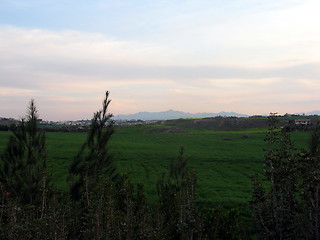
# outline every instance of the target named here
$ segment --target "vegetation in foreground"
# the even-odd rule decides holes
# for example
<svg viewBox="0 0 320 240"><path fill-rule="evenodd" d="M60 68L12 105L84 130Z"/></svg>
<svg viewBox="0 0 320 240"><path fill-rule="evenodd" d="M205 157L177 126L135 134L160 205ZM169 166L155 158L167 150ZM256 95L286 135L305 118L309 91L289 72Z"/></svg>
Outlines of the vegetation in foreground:
<svg viewBox="0 0 320 240"><path fill-rule="evenodd" d="M187 165L187 158L182 147L177 158L170 161L168 171L159 177L156 186L157 197L155 201L148 202L143 185L130 182L128 176L121 174L115 165L111 154L109 140L113 132L113 124L107 111L108 101L108 91L102 109L95 114L87 139L69 167L71 185L70 194L55 189L47 170L45 148L45 135L36 126L37 113L32 100L27 119L16 128L1 158L1 203L0 216L1 238L6 239L18 238L27 239L148 239L247 239L255 234L262 239L319 239L319 211L318 207L319 171L319 126L313 133L309 151L296 150L287 134L278 130L272 121L267 136L268 147L265 154L266 174L262 181L269 181L266 188L257 175L254 179L253 195L250 204L252 210L255 229L252 233L250 221L245 222L240 218L238 210L222 208L204 208L197 204L196 185L198 177Z"/></svg>

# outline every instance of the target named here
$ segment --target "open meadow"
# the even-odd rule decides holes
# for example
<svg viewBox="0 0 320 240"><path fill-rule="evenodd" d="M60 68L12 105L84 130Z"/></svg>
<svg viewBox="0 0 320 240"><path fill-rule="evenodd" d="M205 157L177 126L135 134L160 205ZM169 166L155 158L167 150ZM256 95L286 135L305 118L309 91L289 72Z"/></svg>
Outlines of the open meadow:
<svg viewBox="0 0 320 240"><path fill-rule="evenodd" d="M225 205L225 206L246 205L250 199L252 186L251 177L254 173L263 173L263 158L264 154L266 129L261 128L233 131L218 131L190 128L185 128L181 131L172 130L172 126L158 124L154 125L128 126L117 127L109 145L109 149L120 172L128 174L130 180L134 183L143 183L148 197L152 202L156 197L156 185L158 180L166 171L171 160L177 158L180 147L184 147L185 156L188 160L188 166L196 172L197 180L197 201L208 206ZM60 190L67 191L68 187L67 177L69 165L86 138L86 133L74 132L47 132L47 141L48 168L55 186ZM298 148L306 148L310 132L291 132L292 139ZM3 152L11 132L0 132L0 151Z"/></svg>

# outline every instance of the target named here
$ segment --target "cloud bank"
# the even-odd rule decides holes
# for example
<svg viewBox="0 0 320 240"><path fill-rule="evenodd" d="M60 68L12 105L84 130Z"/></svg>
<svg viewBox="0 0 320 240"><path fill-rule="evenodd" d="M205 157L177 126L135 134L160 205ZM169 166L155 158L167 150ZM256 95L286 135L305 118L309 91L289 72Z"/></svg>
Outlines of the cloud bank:
<svg viewBox="0 0 320 240"><path fill-rule="evenodd" d="M296 2L289 8L287 1L272 1L256 4L252 1L247 1L245 9L237 0L213 10L211 2L203 1L201 7L192 1L180 8L172 2L165 13L163 5L158 6L159 12L153 7L148 5L140 6L144 11L148 9L157 16L163 14L168 18L151 19L145 23L151 13L142 14L141 19L134 20L136 15L128 11L129 17L122 20L126 23L131 19L136 22L131 27L134 34L130 34L130 26L125 27L127 35L110 27L107 32L94 32L79 30L53 30L37 27L25 27L0 24L0 116L17 117L24 115L26 106L32 97L36 100L41 117L45 119L56 120L91 118L93 112L99 108L105 91L110 90L113 101L110 109L115 115L133 113L139 111L161 111L173 109L189 112L207 112L230 111L248 114L266 114L270 112L306 112L319 109L320 71L320 29L317 25L319 18L316 6L320 6L318 1ZM109 5L99 6L105 9L115 7ZM23 4L23 9L31 7Z"/></svg>

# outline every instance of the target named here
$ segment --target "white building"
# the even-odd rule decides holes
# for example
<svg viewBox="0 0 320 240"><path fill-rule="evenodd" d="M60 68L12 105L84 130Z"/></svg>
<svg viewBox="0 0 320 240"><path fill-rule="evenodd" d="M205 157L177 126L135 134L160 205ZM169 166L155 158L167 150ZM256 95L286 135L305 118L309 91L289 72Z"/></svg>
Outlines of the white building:
<svg viewBox="0 0 320 240"><path fill-rule="evenodd" d="M311 119L296 119L295 122L296 125L310 125L311 123Z"/></svg>

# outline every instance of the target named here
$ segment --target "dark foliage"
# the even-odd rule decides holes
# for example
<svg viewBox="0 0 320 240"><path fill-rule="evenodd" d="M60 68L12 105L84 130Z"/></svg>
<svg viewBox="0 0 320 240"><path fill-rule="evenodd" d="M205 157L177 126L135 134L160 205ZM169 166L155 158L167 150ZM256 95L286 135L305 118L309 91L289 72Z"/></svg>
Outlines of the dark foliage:
<svg viewBox="0 0 320 240"><path fill-rule="evenodd" d="M304 160L302 163L301 172L302 179L301 184L302 191L302 196L304 203L304 209L306 213L308 226L307 224L308 233L311 239L320 239L320 124L318 123L311 136L309 144L309 152L305 152L301 154Z"/></svg>
<svg viewBox="0 0 320 240"><path fill-rule="evenodd" d="M48 187L46 172L46 155L45 142L46 140L45 133L39 130L37 125L38 116L36 108L33 100L31 100L26 119L22 119L19 125L13 127L13 135L9 140L7 147L1 157L1 162L0 181L5 190L24 204L39 204L42 200L44 190Z"/></svg>
<svg viewBox="0 0 320 240"><path fill-rule="evenodd" d="M0 125L0 131L9 131L10 128L9 127L4 125Z"/></svg>
<svg viewBox="0 0 320 240"><path fill-rule="evenodd" d="M70 179L74 179L70 192L73 198L79 200L82 192L88 193L94 188L98 178L102 174L103 174L113 180L117 178L116 170L113 164L113 159L109 153L107 145L114 131L114 123L112 119L112 114L107 112L111 100L109 100L109 93L107 90L102 109L94 114L88 134L87 140L83 145L81 149L74 159L69 169Z"/></svg>
<svg viewBox="0 0 320 240"><path fill-rule="evenodd" d="M320 129L318 124L311 136L310 145L310 151L297 150L293 145L287 133L278 129L274 115L270 115L270 122L269 131L266 138L267 146L265 157L265 179L261 180L258 176L255 176L253 182L253 192L251 205L256 226L257 233L260 239L320 239L320 161L319 157ZM265 181L269 183L265 188Z"/></svg>

